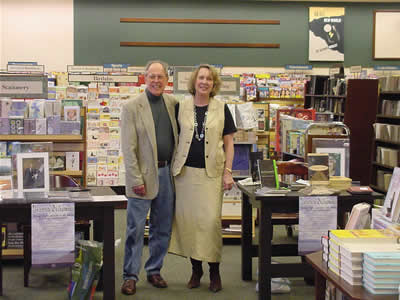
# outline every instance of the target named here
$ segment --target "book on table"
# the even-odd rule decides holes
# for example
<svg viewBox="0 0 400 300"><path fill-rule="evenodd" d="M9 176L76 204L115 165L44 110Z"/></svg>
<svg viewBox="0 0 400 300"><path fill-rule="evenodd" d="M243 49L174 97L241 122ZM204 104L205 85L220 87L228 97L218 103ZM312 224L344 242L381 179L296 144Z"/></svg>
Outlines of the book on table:
<svg viewBox="0 0 400 300"><path fill-rule="evenodd" d="M330 243L333 242L339 245L344 242L351 243L366 243L364 244L371 243L393 243L391 244L397 243L398 236L394 235L394 234L384 230L372 229L356 229L352 230L331 230L327 233L330 239Z"/></svg>
<svg viewBox="0 0 400 300"><path fill-rule="evenodd" d="M371 206L370 204L366 203L359 203L355 205L354 205L351 211L350 216L347 223L346 224L345 229L363 229L369 219L369 213Z"/></svg>

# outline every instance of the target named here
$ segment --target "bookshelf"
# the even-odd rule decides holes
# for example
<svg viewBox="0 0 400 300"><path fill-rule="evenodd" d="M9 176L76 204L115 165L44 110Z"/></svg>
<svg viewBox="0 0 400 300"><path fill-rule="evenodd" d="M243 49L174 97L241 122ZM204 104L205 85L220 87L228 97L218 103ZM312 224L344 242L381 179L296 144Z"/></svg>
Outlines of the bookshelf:
<svg viewBox="0 0 400 300"><path fill-rule="evenodd" d="M372 149L371 160L372 160L371 185L376 191L386 193L394 167L399 166L400 148L400 138L399 134L400 126L400 90L384 90L379 92L378 99L377 111L375 128L375 132ZM380 88L382 88L382 84L380 84Z"/></svg>
<svg viewBox="0 0 400 300"><path fill-rule="evenodd" d="M343 78L338 77L330 78L329 76L319 75L312 75L310 80L306 84L305 104L305 108L314 108L318 112L331 112L334 117L334 121L343 121L344 115L345 104L346 96L346 84Z"/></svg>
<svg viewBox="0 0 400 300"><path fill-rule="evenodd" d="M371 158L372 153L371 145L374 141L373 134L373 125L377 117L378 95L378 80L370 79L350 79L345 83L339 78L332 78L317 75L312 76L306 87L306 94L305 107L309 108L313 108L317 111L329 111L333 113L335 121L342 121L350 128L350 179L358 181L363 185L370 184L371 169L372 165Z"/></svg>

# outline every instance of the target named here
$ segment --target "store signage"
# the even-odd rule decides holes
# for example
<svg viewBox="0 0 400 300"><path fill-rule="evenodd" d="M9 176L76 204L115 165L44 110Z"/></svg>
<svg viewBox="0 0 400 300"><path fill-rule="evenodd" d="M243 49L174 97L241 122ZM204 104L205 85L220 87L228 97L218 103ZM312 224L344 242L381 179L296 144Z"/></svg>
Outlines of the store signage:
<svg viewBox="0 0 400 300"><path fill-rule="evenodd" d="M104 72L127 72L127 68L131 65L129 64L104 64Z"/></svg>
<svg viewBox="0 0 400 300"><path fill-rule="evenodd" d="M287 64L286 66L285 64L285 69L288 70L312 70L313 66L312 65L298 64Z"/></svg>
<svg viewBox="0 0 400 300"><path fill-rule="evenodd" d="M362 66L351 66L350 69L350 73L361 73L362 69Z"/></svg>
<svg viewBox="0 0 400 300"><path fill-rule="evenodd" d="M34 73L44 73L44 69L45 71L44 65L32 65L26 64L28 65L22 64L7 64L7 71L10 72L15 72Z"/></svg>
<svg viewBox="0 0 400 300"><path fill-rule="evenodd" d="M48 80L47 76L31 75L21 76L23 75L2 75L0 78L0 97L23 98L36 98L47 99L48 95Z"/></svg>
<svg viewBox="0 0 400 300"><path fill-rule="evenodd" d="M388 65L376 65L375 67L374 65L374 70L385 71L395 71L400 70L400 66Z"/></svg>
<svg viewBox="0 0 400 300"><path fill-rule="evenodd" d="M11 61L7 63L10 65L38 65L38 63L36 62L21 62L15 61Z"/></svg>
<svg viewBox="0 0 400 300"><path fill-rule="evenodd" d="M68 81L73 82L131 82L135 83L138 82L138 76L130 75L132 76L126 75L95 75L75 74L69 74L68 77Z"/></svg>
<svg viewBox="0 0 400 300"><path fill-rule="evenodd" d="M221 85L219 93L221 95L225 95L240 96L240 79L235 77L227 76L221 76Z"/></svg>
<svg viewBox="0 0 400 300"><path fill-rule="evenodd" d="M140 73L144 73L145 71L145 67L138 67L130 66L127 68L127 72Z"/></svg>
<svg viewBox="0 0 400 300"><path fill-rule="evenodd" d="M104 72L104 67L102 66L97 66L91 65L93 66L85 65L68 65L67 68L67 72L84 73L100 73Z"/></svg>

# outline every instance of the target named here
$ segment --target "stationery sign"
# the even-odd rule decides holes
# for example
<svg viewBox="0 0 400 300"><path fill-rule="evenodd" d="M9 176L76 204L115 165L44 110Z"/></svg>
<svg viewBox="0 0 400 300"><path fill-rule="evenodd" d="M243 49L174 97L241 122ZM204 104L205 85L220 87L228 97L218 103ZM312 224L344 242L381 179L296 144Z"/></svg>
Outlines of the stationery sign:
<svg viewBox="0 0 400 300"><path fill-rule="evenodd" d="M337 196L311 196L309 197L299 197L299 227L298 250L299 255L303 255L309 253L321 250L321 236L328 234L328 230L337 229L337 209L338 203Z"/></svg>
<svg viewBox="0 0 400 300"><path fill-rule="evenodd" d="M32 204L31 209L32 241L32 265L47 267L62 266L72 265L74 263L75 249L75 203L39 203L37 204Z"/></svg>
<svg viewBox="0 0 400 300"><path fill-rule="evenodd" d="M33 98L48 99L48 80L47 76L39 75L0 75L0 97L23 98Z"/></svg>

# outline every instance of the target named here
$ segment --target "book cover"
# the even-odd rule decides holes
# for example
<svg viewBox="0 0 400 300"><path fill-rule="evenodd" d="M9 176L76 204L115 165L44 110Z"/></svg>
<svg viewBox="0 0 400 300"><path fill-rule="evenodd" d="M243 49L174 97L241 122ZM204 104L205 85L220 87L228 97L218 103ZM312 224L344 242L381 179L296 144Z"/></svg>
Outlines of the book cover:
<svg viewBox="0 0 400 300"><path fill-rule="evenodd" d="M73 135L80 135L81 133L81 123L76 121L60 121L60 134Z"/></svg>
<svg viewBox="0 0 400 300"><path fill-rule="evenodd" d="M1 98L0 101L0 116L3 118L7 118L9 116L9 112L11 109L12 100L9 98Z"/></svg>
<svg viewBox="0 0 400 300"><path fill-rule="evenodd" d="M36 121L35 130L36 128L36 134L39 135L43 135L47 134L47 120L44 118L37 118Z"/></svg>
<svg viewBox="0 0 400 300"><path fill-rule="evenodd" d="M279 186L277 187L277 171L275 162L276 161L268 159L270 160L258 160L258 172L262 187L276 188L279 188Z"/></svg>
<svg viewBox="0 0 400 300"><path fill-rule="evenodd" d="M352 186L348 188L347 191L352 194L372 194L373 190L368 186Z"/></svg>
<svg viewBox="0 0 400 300"><path fill-rule="evenodd" d="M66 152L66 170L75 171L79 171L80 169L79 167L80 163L79 156L79 152Z"/></svg>
<svg viewBox="0 0 400 300"><path fill-rule="evenodd" d="M369 218L369 211L371 207L371 205L367 203L359 203L355 205L354 205L351 211L351 213L347 223L346 224L345 229L361 229L365 228L365 226Z"/></svg>
<svg viewBox="0 0 400 300"><path fill-rule="evenodd" d="M366 290L372 294L383 294L387 295L394 294L398 294L399 292L399 291L398 287L394 289L380 288L375 288L369 284L369 282L364 281L364 287Z"/></svg>
<svg viewBox="0 0 400 300"><path fill-rule="evenodd" d="M263 152L250 152L250 163L251 171L252 181L255 182L260 180L258 169L258 161L263 159Z"/></svg>
<svg viewBox="0 0 400 300"><path fill-rule="evenodd" d="M31 118L29 119L24 119L24 133L25 135L29 135L36 134L36 120Z"/></svg>
<svg viewBox="0 0 400 300"><path fill-rule="evenodd" d="M397 244L397 236L390 233L382 230L372 229L363 229L359 230L331 230L328 232L330 241L340 245L345 242L348 243L360 243L358 244L367 243L388 243Z"/></svg>
<svg viewBox="0 0 400 300"><path fill-rule="evenodd" d="M80 107L78 106L64 106L64 120L67 121L80 121Z"/></svg>
<svg viewBox="0 0 400 300"><path fill-rule="evenodd" d="M28 102L29 103L28 108L28 114L29 118L44 118L45 116L45 101L43 100L39 100L35 99Z"/></svg>
<svg viewBox="0 0 400 300"><path fill-rule="evenodd" d="M328 154L320 153L310 153L307 155L308 167L308 177L311 183L311 184L328 185L329 183L329 156Z"/></svg>
<svg viewBox="0 0 400 300"><path fill-rule="evenodd" d="M364 262L368 263L372 265L396 265L400 267L400 252L366 252L364 255ZM399 245L399 249L400 251L400 247Z"/></svg>
<svg viewBox="0 0 400 300"><path fill-rule="evenodd" d="M8 117L1 117L0 120L0 134L5 135L11 134L10 133L10 122Z"/></svg>
<svg viewBox="0 0 400 300"><path fill-rule="evenodd" d="M55 115L57 116L52 116L47 118L47 133L51 135L55 135L60 134L61 131L60 124L61 119L59 115Z"/></svg>

